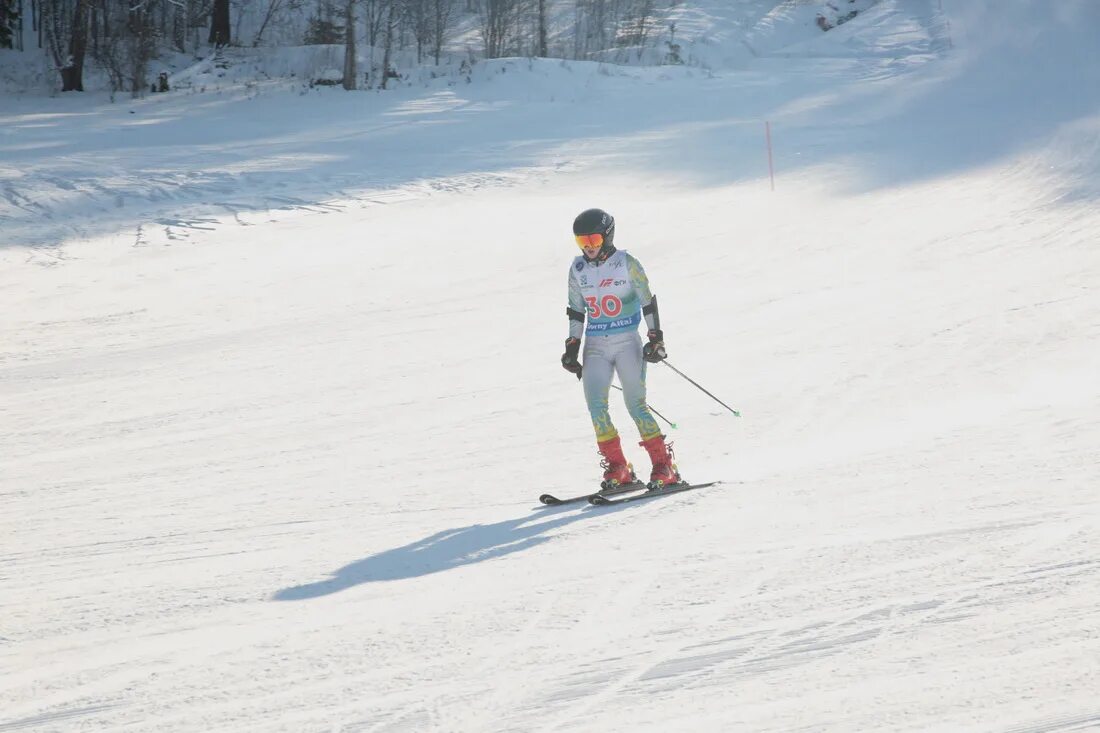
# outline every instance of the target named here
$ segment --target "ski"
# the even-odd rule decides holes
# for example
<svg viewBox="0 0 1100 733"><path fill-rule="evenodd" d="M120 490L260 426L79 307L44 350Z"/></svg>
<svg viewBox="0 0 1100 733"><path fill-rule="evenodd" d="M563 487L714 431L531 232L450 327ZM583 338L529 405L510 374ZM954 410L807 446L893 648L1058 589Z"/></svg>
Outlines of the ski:
<svg viewBox="0 0 1100 733"><path fill-rule="evenodd" d="M682 483L659 489L647 490L642 493L610 500L601 494L594 494L588 497L589 504L600 506L605 506L658 497L713 486L722 482L720 480L706 483L696 484Z"/></svg>
<svg viewBox="0 0 1100 733"><path fill-rule="evenodd" d="M601 489L597 492L585 494L567 498L558 498L550 494L544 494L539 497L539 501L544 505L553 506L586 501L591 501L592 497L601 496L612 496L646 489L646 483L639 481L635 481L630 483L616 486L609 489Z"/></svg>

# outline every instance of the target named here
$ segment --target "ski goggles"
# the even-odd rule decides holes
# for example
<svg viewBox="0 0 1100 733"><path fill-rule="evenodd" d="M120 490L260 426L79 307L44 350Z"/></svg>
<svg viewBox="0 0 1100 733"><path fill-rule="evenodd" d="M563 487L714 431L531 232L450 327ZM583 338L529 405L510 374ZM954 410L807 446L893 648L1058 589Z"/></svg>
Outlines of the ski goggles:
<svg viewBox="0 0 1100 733"><path fill-rule="evenodd" d="M582 249L592 247L598 247L602 246L604 242L604 236L600 233L594 233L590 234L583 234L575 235L575 239L578 245Z"/></svg>

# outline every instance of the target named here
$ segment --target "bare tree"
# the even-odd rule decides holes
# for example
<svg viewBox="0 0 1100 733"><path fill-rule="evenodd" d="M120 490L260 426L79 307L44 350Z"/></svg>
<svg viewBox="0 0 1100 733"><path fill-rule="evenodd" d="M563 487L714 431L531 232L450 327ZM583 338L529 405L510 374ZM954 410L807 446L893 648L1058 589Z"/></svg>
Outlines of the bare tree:
<svg viewBox="0 0 1100 733"><path fill-rule="evenodd" d="M363 0L364 4L364 13L367 35L366 34L368 44L372 47L377 46L382 33L386 15L386 9L390 0Z"/></svg>
<svg viewBox="0 0 1100 733"><path fill-rule="evenodd" d="M454 12L454 0L432 0L432 18L433 54L436 66L440 63L443 45L448 32L450 31Z"/></svg>
<svg viewBox="0 0 1100 733"><path fill-rule="evenodd" d="M584 58L615 48L638 47L640 52L648 41L652 28L658 24L658 3L654 0L576 0L574 24L574 55L578 58Z"/></svg>
<svg viewBox="0 0 1100 733"><path fill-rule="evenodd" d="M70 90L83 91L83 70L87 45L88 23L88 0L76 0L72 22L72 30L70 38L67 69L62 66L63 86L63 91ZM66 73L69 75L68 84L64 84Z"/></svg>
<svg viewBox="0 0 1100 733"><path fill-rule="evenodd" d="M397 24L398 16L396 7L396 0L390 0L386 9L386 17L383 34L384 50L381 72L381 80L378 87L386 90L391 71L390 67L392 55L394 37L397 31Z"/></svg>
<svg viewBox="0 0 1100 733"><path fill-rule="evenodd" d="M188 3L184 0L173 0L171 3L171 25L170 36L172 40L172 45L181 53L186 52L186 43L188 15Z"/></svg>
<svg viewBox="0 0 1100 733"><path fill-rule="evenodd" d="M428 0L404 0L403 7L403 17L406 24L411 26L412 35L416 43L417 62L421 63L423 59L425 48L430 42L431 28L429 21Z"/></svg>
<svg viewBox="0 0 1100 733"><path fill-rule="evenodd" d="M156 43L158 35L155 0L141 0L131 6L131 0L105 0L98 10L101 17L93 36L94 40L92 54L101 67L107 71L111 82L112 92L128 91L135 97L148 90L147 77L149 64L156 52Z"/></svg>
<svg viewBox="0 0 1100 733"><path fill-rule="evenodd" d="M546 0L538 0L537 29L538 44L537 57L548 57L547 7Z"/></svg>
<svg viewBox="0 0 1100 733"><path fill-rule="evenodd" d="M630 14L625 21L625 27L622 40L624 41L623 45L635 45L643 48L647 41L651 28L655 23L655 0L635 0L634 6L630 10Z"/></svg>
<svg viewBox="0 0 1100 733"><path fill-rule="evenodd" d="M347 0L345 16L345 51L343 73L343 89L348 90L355 90L357 85L356 45L355 0Z"/></svg>
<svg viewBox="0 0 1100 733"><path fill-rule="evenodd" d="M87 44L88 22L88 0L44 0L39 8L39 18L44 44L61 76L62 91L83 91L83 69Z"/></svg>
<svg viewBox="0 0 1100 733"><path fill-rule="evenodd" d="M129 8L127 28L131 41L130 68L130 90L133 97L143 93L147 87L147 72L149 63L155 54L156 34L153 17L151 0L145 1Z"/></svg>
<svg viewBox="0 0 1100 733"><path fill-rule="evenodd" d="M209 29L209 42L218 48L231 42L231 15L253 2L256 24L253 46L281 34L300 38L304 2L317 11L309 15L305 42L344 45L343 85L351 90L359 86L357 57L364 30L371 52L371 86L385 88L393 77L397 54L415 45L418 60L442 61L444 47L462 10L470 10L479 22L486 58L526 54L545 57L563 47L561 39L570 29L551 26L557 10L574 7L572 53L578 58L606 58L642 52L653 41L654 29L663 25L666 10L681 0L327 0L203 0L33 0L35 28L62 76L63 89L82 90L86 55L94 59L109 73L113 90L146 91L144 79L160 44L182 50L201 44L201 33ZM24 0L0 0L0 23L9 22L11 10Z"/></svg>
<svg viewBox="0 0 1100 733"><path fill-rule="evenodd" d="M214 0L211 18L211 24L208 42L217 48L228 45L231 41L230 0Z"/></svg>
<svg viewBox="0 0 1100 733"><path fill-rule="evenodd" d="M22 51L21 42L21 15L22 11L21 0L0 0L0 48L16 48Z"/></svg>
<svg viewBox="0 0 1100 733"><path fill-rule="evenodd" d="M483 0L480 9L481 30L486 58L498 58L505 55L516 31L523 6L521 0Z"/></svg>
<svg viewBox="0 0 1100 733"><path fill-rule="evenodd" d="M304 43L308 45L334 45L346 42L346 4L348 0L342 0L343 5L334 0L320 0L316 3L315 13L309 20L307 29L303 39Z"/></svg>
<svg viewBox="0 0 1100 733"><path fill-rule="evenodd" d="M260 45L263 34L265 30L273 18L283 5L283 0L269 0L268 6L261 24L252 43L253 48Z"/></svg>

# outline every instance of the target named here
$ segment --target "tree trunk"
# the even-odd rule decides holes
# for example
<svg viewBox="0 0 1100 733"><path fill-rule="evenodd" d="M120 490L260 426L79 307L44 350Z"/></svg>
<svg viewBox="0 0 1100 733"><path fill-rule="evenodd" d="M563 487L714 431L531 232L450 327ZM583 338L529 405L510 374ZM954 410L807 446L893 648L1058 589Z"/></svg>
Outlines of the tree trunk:
<svg viewBox="0 0 1100 733"><path fill-rule="evenodd" d="M345 19L345 53L343 73L343 88L348 91L357 89L356 43L355 0L347 0Z"/></svg>
<svg viewBox="0 0 1100 733"><path fill-rule="evenodd" d="M172 15L171 26L171 36L173 47L181 53L186 53L186 9L182 3L173 3L170 11Z"/></svg>
<svg viewBox="0 0 1100 733"><path fill-rule="evenodd" d="M378 41L383 13L380 0L366 0L365 15L367 38L368 45L372 46L372 52Z"/></svg>
<svg viewBox="0 0 1100 733"><path fill-rule="evenodd" d="M87 0L76 0L73 12L72 22L68 44L68 52L60 69L62 80L62 91L83 91L82 76L87 46L88 4Z"/></svg>
<svg viewBox="0 0 1100 733"><path fill-rule="evenodd" d="M211 27L208 42L217 48L228 45L231 40L230 5L229 0L214 0L211 21Z"/></svg>
<svg viewBox="0 0 1100 733"><path fill-rule="evenodd" d="M21 38L21 20L21 9L18 0L0 0L0 48L14 48L22 50L18 43Z"/></svg>
<svg viewBox="0 0 1100 733"><path fill-rule="evenodd" d="M384 52L381 73L380 89L386 89L390 72L390 64L392 53L393 39L395 27L394 18L394 2L391 1L388 6L384 32Z"/></svg>
<svg viewBox="0 0 1100 733"><path fill-rule="evenodd" d="M276 12L280 8L282 0L270 0L264 19L253 41L252 46L257 47L260 45L263 33Z"/></svg>
<svg viewBox="0 0 1100 733"><path fill-rule="evenodd" d="M547 27L546 0L538 0L538 50L537 55L544 58L548 56L548 36Z"/></svg>
<svg viewBox="0 0 1100 733"><path fill-rule="evenodd" d="M136 98L144 94L147 89L147 80L148 63L152 59L154 51L155 29L151 9L147 6L138 6L130 11L128 30L131 36L127 40L131 49L130 57L131 95Z"/></svg>
<svg viewBox="0 0 1100 733"><path fill-rule="evenodd" d="M508 16L511 10L512 0L485 0L483 23L483 29L486 58L491 59L498 58L503 55L503 51L508 23Z"/></svg>
<svg viewBox="0 0 1100 733"><path fill-rule="evenodd" d="M442 47L447 33L453 8L453 0L434 0L433 5L433 20L434 24L432 36L433 40L433 52L435 63L438 66L441 60Z"/></svg>

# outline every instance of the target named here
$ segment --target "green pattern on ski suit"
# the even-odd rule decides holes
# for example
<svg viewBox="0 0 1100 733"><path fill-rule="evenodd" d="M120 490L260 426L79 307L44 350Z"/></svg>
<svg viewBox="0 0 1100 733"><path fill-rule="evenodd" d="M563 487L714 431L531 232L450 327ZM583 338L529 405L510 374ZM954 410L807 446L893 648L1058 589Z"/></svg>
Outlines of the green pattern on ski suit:
<svg viewBox="0 0 1100 733"><path fill-rule="evenodd" d="M598 442L615 438L619 434L610 417L608 401L612 374L617 371L623 390L623 395L627 410L636 425L642 439L647 440L661 434L660 428L646 403L646 363L642 358L642 345L637 331L607 336L588 337L585 347L583 379L586 401Z"/></svg>
<svg viewBox="0 0 1100 733"><path fill-rule="evenodd" d="M579 339L586 333L613 333L617 331L635 330L639 324L616 326L617 322L632 321L641 321L641 310L652 302L653 297L647 276L640 262L624 250L618 250L606 262L598 264L590 263L582 256L575 258L570 268L568 283L568 305L573 310L585 314L585 321L569 321L569 335ZM594 297L595 304L603 304L603 298L608 295L617 297L622 310L612 314L595 312L587 297ZM647 326L652 328L653 324L647 315ZM624 269L627 277L620 276ZM603 287L613 281L613 286Z"/></svg>

